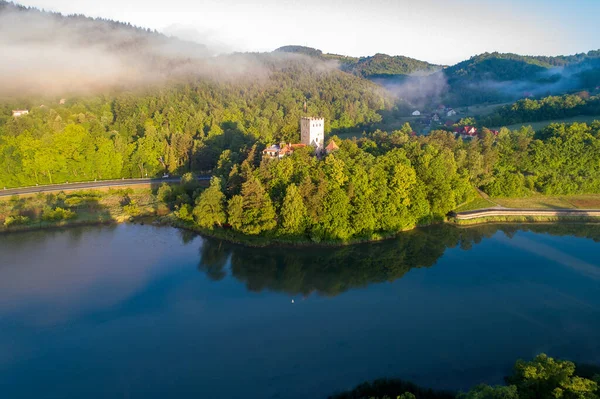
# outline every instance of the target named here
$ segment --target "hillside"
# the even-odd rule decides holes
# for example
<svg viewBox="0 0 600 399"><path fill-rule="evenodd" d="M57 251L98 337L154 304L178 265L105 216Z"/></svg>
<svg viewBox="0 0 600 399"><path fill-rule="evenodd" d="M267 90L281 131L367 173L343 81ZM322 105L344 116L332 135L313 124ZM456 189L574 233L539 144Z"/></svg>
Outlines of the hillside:
<svg viewBox="0 0 600 399"><path fill-rule="evenodd" d="M403 56L393 56L379 53L372 56L362 57L352 57L335 54L324 53L320 50L309 47L301 46L291 45L278 48L274 52L292 53L305 55L325 60L334 60L340 62L340 69L358 76L370 79L402 77L416 73L425 75L440 70L442 66L431 64L427 62Z"/></svg>
<svg viewBox="0 0 600 399"><path fill-rule="evenodd" d="M415 73L426 74L439 70L443 67L426 62L403 56L391 56L384 54L375 54L374 56L366 57L362 57L353 64L347 64L342 68L347 71L366 78L373 78L392 77L410 75Z"/></svg>
<svg viewBox="0 0 600 399"><path fill-rule="evenodd" d="M181 174L190 171L204 171L214 168L222 151L228 149L233 160L245 154L256 143L262 145L275 142L299 140L299 122L306 101L309 114L325 117L327 132L380 121L379 111L391 107L389 96L372 82L341 71L328 62L297 54L235 54L212 57L203 52L203 46L169 38L161 34L118 22L49 13L2 3L0 10L0 53L10 55L11 63L0 63L0 187L6 187L122 177L160 176L165 172ZM13 109L29 109L29 115L12 117Z"/></svg>
<svg viewBox="0 0 600 399"><path fill-rule="evenodd" d="M550 57L542 56L523 56L515 54L489 53L478 55L443 70L449 85L448 101L464 105L485 102L495 102L508 101L529 96L536 96L554 94L560 94L575 90L593 88L600 83L600 60L598 51L591 51L586 54Z"/></svg>

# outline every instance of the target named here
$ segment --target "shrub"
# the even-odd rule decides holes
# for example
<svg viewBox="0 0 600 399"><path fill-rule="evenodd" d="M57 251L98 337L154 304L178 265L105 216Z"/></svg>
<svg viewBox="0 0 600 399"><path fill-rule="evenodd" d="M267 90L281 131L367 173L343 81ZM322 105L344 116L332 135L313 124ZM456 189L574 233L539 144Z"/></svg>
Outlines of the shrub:
<svg viewBox="0 0 600 399"><path fill-rule="evenodd" d="M172 201L173 193L171 186L166 183L163 182L157 192L157 197L160 202L167 204L171 202Z"/></svg>
<svg viewBox="0 0 600 399"><path fill-rule="evenodd" d="M9 216L5 218L4 225L5 227L9 227L15 225L24 225L28 224L30 220L29 218L25 216L21 216L17 215L18 216Z"/></svg>
<svg viewBox="0 0 600 399"><path fill-rule="evenodd" d="M131 200L128 204L123 206L123 211L128 215L133 217L138 216L141 214L141 210L137 204L134 200Z"/></svg>
<svg viewBox="0 0 600 399"><path fill-rule="evenodd" d="M77 216L76 213L70 210L59 207L53 209L49 207L45 207L42 213L42 220L47 221L59 221L73 219Z"/></svg>

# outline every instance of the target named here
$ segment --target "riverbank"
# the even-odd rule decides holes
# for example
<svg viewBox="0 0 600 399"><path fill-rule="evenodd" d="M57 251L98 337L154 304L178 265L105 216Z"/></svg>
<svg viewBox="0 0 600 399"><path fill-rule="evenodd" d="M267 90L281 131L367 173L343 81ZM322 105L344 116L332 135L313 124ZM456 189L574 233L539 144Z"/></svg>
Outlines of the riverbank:
<svg viewBox="0 0 600 399"><path fill-rule="evenodd" d="M189 210L185 212L171 209L164 203L148 188L128 189L89 190L69 193L27 195L0 201L0 234L38 230L63 228L73 226L114 224L128 222L137 222L174 227L238 244L255 247L279 246L302 247L336 247L368 242L375 242L397 237L400 233L433 224L448 223L460 226L466 226L490 223L600 223L600 209L549 209L533 208L529 209L496 207L458 212L444 220L434 220L399 232L376 233L347 240L334 240L320 241L308 236L288 236L272 233L255 236L245 235L226 227L202 228L195 223Z"/></svg>
<svg viewBox="0 0 600 399"><path fill-rule="evenodd" d="M156 218L152 224L173 227L183 229L197 233L207 237L224 240L233 243L253 247L285 246L292 247L339 247L363 243L382 241L396 237L401 233L413 230L417 228L430 226L436 223L418 225L410 229L396 232L382 233L374 233L368 237L356 237L352 239L343 241L317 241L305 236L301 237L296 236L288 237L277 235L265 235L251 236L242 234L228 228L222 228L206 229L199 226L192 222L187 222L177 218L172 215Z"/></svg>

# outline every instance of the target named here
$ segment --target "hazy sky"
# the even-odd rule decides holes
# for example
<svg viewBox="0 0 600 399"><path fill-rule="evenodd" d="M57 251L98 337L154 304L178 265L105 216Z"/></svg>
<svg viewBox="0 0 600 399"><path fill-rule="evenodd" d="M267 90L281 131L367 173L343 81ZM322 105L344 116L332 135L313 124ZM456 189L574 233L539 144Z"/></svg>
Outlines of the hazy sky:
<svg viewBox="0 0 600 399"><path fill-rule="evenodd" d="M600 48L600 0L329 0L194 0L20 0L21 4L69 14L79 13L95 17L104 17L127 22L207 44L223 51L270 51L282 45L297 44L318 48L326 52L357 56L371 55L379 52L395 55L404 55L436 63L452 64L484 51L516 52L521 54L542 55L571 54Z"/></svg>

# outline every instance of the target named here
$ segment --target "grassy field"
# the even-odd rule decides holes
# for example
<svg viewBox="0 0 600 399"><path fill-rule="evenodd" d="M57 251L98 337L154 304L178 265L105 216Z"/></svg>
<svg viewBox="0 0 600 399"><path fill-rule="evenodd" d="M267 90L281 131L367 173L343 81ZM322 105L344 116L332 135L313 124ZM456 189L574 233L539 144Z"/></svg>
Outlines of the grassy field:
<svg viewBox="0 0 600 399"><path fill-rule="evenodd" d="M497 205L488 200L484 198L480 197L479 197L474 200L465 204L460 205L462 206L457 207L455 211L458 212L462 212L479 209L483 209L493 207Z"/></svg>
<svg viewBox="0 0 600 399"><path fill-rule="evenodd" d="M479 197L469 203L463 204L455 209L456 212L462 212L493 207L497 205L507 208L528 209L600 209L600 194L587 194L585 195L577 195L551 196L537 195L525 198L495 198L491 200Z"/></svg>
<svg viewBox="0 0 600 399"><path fill-rule="evenodd" d="M590 123L596 120L600 120L600 115L596 116L577 116L569 118L550 120L535 122L525 123L521 123L505 126L507 128L513 130L519 129L523 126L531 126L535 131L540 130L553 123L570 123L579 122ZM501 127L494 127L494 129L498 129Z"/></svg>
<svg viewBox="0 0 600 399"><path fill-rule="evenodd" d="M538 195L526 198L498 198L493 200L500 205L509 208L524 208L547 209L556 209L560 208L573 209L600 209L600 194L587 194L585 195L555 196L548 196Z"/></svg>
<svg viewBox="0 0 600 399"><path fill-rule="evenodd" d="M460 111L460 117L479 117L488 115L494 112L498 108L505 105L511 104L513 103L499 103L495 104L486 104L474 105L467 107L460 107L455 110Z"/></svg>

